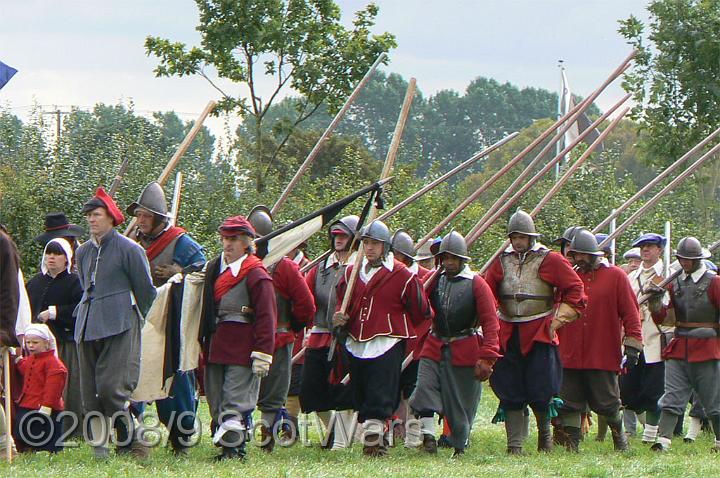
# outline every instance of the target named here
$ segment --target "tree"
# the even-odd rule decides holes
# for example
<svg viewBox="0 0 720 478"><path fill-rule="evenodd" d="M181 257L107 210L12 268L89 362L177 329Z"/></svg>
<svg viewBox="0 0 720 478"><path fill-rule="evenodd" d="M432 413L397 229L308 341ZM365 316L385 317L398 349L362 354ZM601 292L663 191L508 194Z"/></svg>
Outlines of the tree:
<svg viewBox="0 0 720 478"><path fill-rule="evenodd" d="M161 59L155 71L156 76L200 75L221 93L218 111L238 111L243 119L251 121L253 129L254 178L259 192L265 189L265 171L270 168L296 127L310 116L324 103L332 113L337 111L345 98L378 56L396 46L394 36L388 33L377 35L370 34L379 8L372 3L356 13L352 29L345 28L340 21L340 10L333 0L196 0L200 13L198 31L202 34L201 46L188 48L185 44L151 36L146 37L145 50ZM273 124L273 129L283 132L284 137L267 156L264 149L268 145L263 139L263 123L270 108L289 88L301 96L293 111ZM217 74L217 78L246 86L248 95L228 93L209 72L212 68ZM262 97L260 90L272 82L269 94Z"/></svg>
<svg viewBox="0 0 720 478"><path fill-rule="evenodd" d="M632 71L625 76L624 88L633 94L638 105L633 112L645 134L643 143L648 161L654 165L667 166L714 130L720 126L720 43L717 36L720 31L720 0L656 0L649 3L650 23L646 25L634 16L620 22L620 34L639 51ZM699 200L704 216L702 220L705 227L711 227L712 220L720 221L720 214L717 207L718 186L720 186L720 169L715 161L713 166L704 168Z"/></svg>

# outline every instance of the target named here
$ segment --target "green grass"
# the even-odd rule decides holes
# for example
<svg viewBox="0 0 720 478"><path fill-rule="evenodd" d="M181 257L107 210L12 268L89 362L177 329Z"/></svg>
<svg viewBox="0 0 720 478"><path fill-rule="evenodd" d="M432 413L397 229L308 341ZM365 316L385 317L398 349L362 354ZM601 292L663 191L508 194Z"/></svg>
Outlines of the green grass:
<svg viewBox="0 0 720 478"><path fill-rule="evenodd" d="M549 454L537 454L534 427L526 443L527 456L510 457L505 454L504 427L490 424L497 402L493 394L485 392L467 453L461 459L451 459L451 450L443 449L434 457L398 446L392 449L389 457L382 459L364 459L361 455L361 446L357 444L350 450L332 452L319 450L317 434L311 432L312 447L305 447L300 443L290 448L277 448L272 455L268 455L251 443L248 458L245 464L235 461L216 464L211 459L218 451L210 442L207 428L208 420L206 404L201 405L201 416L204 425L202 442L191 450L188 458L174 458L167 448L155 448L148 463L139 463L130 458L114 457L103 463L96 462L89 446L85 445L51 456L44 453L21 455L11 465L0 463L0 476L91 478L98 476L204 477L241 475L251 477L336 477L412 476L420 478L462 476L485 476L498 478L559 476L568 477L673 477L716 476L720 465L720 456L708 452L713 442L709 434L702 434L696 443L688 445L675 438L671 452L661 455L652 452L636 438L631 440L631 451L624 454L614 453L610 437L603 443L594 441L595 429L581 445L581 453L576 455L557 449Z"/></svg>

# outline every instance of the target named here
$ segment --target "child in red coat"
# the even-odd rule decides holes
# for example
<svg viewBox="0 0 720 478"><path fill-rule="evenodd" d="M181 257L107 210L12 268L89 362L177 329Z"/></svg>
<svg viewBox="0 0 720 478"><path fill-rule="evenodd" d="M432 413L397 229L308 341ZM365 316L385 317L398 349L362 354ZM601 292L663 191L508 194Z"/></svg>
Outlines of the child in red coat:
<svg viewBox="0 0 720 478"><path fill-rule="evenodd" d="M22 391L18 400L17 416L14 424L17 444L26 450L58 452L62 450L60 439L62 435L62 420L57 417L64 408L62 396L67 379L67 369L57 355L55 338L46 324L32 324L25 329L23 343L30 356L16 358L16 365L24 380Z"/></svg>

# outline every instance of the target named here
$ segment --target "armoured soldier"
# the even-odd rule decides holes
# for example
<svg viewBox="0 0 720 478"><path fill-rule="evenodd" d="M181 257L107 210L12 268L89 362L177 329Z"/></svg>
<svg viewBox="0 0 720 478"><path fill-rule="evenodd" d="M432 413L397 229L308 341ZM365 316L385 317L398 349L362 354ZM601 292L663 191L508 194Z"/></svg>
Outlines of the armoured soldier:
<svg viewBox="0 0 720 478"><path fill-rule="evenodd" d="M494 298L485 280L471 271L468 265L469 257L464 237L454 230L442 239L438 254L443 268L437 279L430 283L429 298L435 312L431 332L423 345L418 375L418 383L409 403L420 420L424 451L436 454L434 413L442 414L449 423L452 433L450 440L455 450L454 457L464 453L481 395L481 381L487 380L499 355L498 334L499 327Z"/></svg>
<svg viewBox="0 0 720 478"><path fill-rule="evenodd" d="M588 230L579 227L575 233L568 250L574 261L587 295L587 306L579 319L558 330L560 355L563 366L563 378L560 396L563 401L561 414L567 439L566 446L571 451L578 451L581 434L581 415L589 408L605 419L611 430L615 449L623 452L628 447L626 438L622 430L622 417L618 375L620 371L622 344L626 347L623 361L629 370L637 363L642 345L639 311L635 296L624 272L619 268L610 264L603 256L595 236Z"/></svg>
<svg viewBox="0 0 720 478"><path fill-rule="evenodd" d="M489 383L500 400L500 417L504 416L508 442L508 454L521 453L524 434L523 409L529 404L535 415L538 427L538 450L549 451L552 447L549 412L560 389L562 370L558 350L558 341L555 330L577 318L584 308L586 300L582 282L570 265L560 254L550 251L536 240L538 236L532 217L519 209L509 220L507 232L511 244L501 256L493 262L487 272L486 279L499 303L501 359L497 362Z"/></svg>
<svg viewBox="0 0 720 478"><path fill-rule="evenodd" d="M418 261L419 257L415 255L415 248L413 239L404 229L398 229L393 235L391 239L391 250L394 254L395 258L401 262L413 273L417 275L422 280L430 271L426 268L421 266Z"/></svg>
<svg viewBox="0 0 720 478"><path fill-rule="evenodd" d="M720 329L720 277L707 270L704 260L709 257L708 251L703 249L699 240L694 237L685 237L679 241L676 256L683 271L669 284L670 303L665 305L662 300L664 290L651 283L649 289L654 294L650 302L650 311L655 322L676 327L673 338L663 352L665 363L665 391L659 402L661 413L657 439L652 449L658 451L669 450L674 429L680 415L684 414L691 393L696 393L707 414L716 438L712 451L720 451L720 362L720 341L717 334Z"/></svg>
<svg viewBox="0 0 720 478"><path fill-rule="evenodd" d="M569 253L569 247L572 240L576 232L580 228L577 226L573 226L566 228L562 235L557 238L552 243L560 247L560 253L567 259L572 263L572 260Z"/></svg>
<svg viewBox="0 0 720 478"><path fill-rule="evenodd" d="M645 412L645 426L642 441L646 443L653 443L656 438L660 413L658 402L664 391L664 381L665 367L661 356L662 344L665 340L664 334L673 332L668 328L663 329L653 322L647 303L640 307L642 322L642 335L643 347L637 366L621 377L620 382L622 400L627 410L640 414ZM660 260L667 239L659 234L650 233L641 235L631 246L640 248L641 265L627 276L637 298L642 298L649 283L660 283L664 274L664 263Z"/></svg>
<svg viewBox="0 0 720 478"><path fill-rule="evenodd" d="M160 185L153 181L146 186L136 201L127 207L126 212L137 217L137 226L136 239L144 249L150 263L153 282L156 287L163 285L169 278L189 266L205 264L206 259L202 247L181 228L171 224L164 193ZM193 371L185 372L176 369L168 398L156 401L156 407L160 421L166 426L169 432L169 441L175 454L186 455L194 427L197 404L195 389L195 375ZM172 362L175 367L179 366L179 345L174 338L179 336L181 328L179 314L170 313L168 318L171 332L167 337L166 346L173 357ZM181 284L174 286L178 296L182 295Z"/></svg>
<svg viewBox="0 0 720 478"><path fill-rule="evenodd" d="M290 385L292 350L296 332L300 332L316 312L313 297L297 264L287 257L283 257L276 263L270 266L268 270L273 280L277 304L277 321L273 362L268 375L262 380L258 400L258 407L262 413L262 449L270 453L274 448L276 424L282 417L285 403ZM268 207L260 205L253 208L248 217L258 236L264 236L272 232L272 216ZM267 253L267 243L262 243L256 255L262 259Z"/></svg>
<svg viewBox="0 0 720 478"><path fill-rule="evenodd" d="M330 246L334 253L309 271L306 280L315 300L316 310L307 339L307 346L301 382L300 399L302 410L306 413L315 412L327 427L330 428L332 410L337 410L331 435L326 442L326 448L344 449L348 444L349 433L352 417L352 395L350 386L339 383L345 372L350 370L346 351L343 344L339 344L332 363L327 360L328 353L331 342L332 317L335 312L337 300L335 289L348 264L354 262L356 245L352 245L360 217L350 214L332 223L328 231Z"/></svg>
<svg viewBox="0 0 720 478"><path fill-rule="evenodd" d="M367 456L383 456L388 452L384 437L385 422L397 408L399 384L402 362L405 356L405 340L415 336L415 328L432 317L432 312L419 279L390 253L390 234L386 225L377 219L363 229L361 237L365 254L348 305L347 313L336 312L333 318L333 326L340 327L347 325L348 335L346 346L349 353L354 406L365 429L363 454ZM342 302L353 266L347 268L337 288L338 302Z"/></svg>

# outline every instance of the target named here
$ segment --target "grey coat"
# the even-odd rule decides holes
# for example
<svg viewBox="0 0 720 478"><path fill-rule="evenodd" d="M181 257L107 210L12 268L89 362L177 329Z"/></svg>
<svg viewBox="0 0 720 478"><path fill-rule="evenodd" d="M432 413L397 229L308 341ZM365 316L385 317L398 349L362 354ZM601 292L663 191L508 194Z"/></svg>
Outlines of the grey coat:
<svg viewBox="0 0 720 478"><path fill-rule="evenodd" d="M81 300L75 312L77 319L75 333L76 342L96 340L120 334L130 329L133 322L141 319L148 311L157 293L153 285L146 253L140 245L120 234L114 228L103 238L99 248L92 240L85 243L79 247L76 254L79 279L84 292ZM134 295L136 305L131 304ZM95 268L94 286L92 275Z"/></svg>

